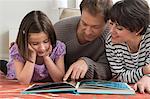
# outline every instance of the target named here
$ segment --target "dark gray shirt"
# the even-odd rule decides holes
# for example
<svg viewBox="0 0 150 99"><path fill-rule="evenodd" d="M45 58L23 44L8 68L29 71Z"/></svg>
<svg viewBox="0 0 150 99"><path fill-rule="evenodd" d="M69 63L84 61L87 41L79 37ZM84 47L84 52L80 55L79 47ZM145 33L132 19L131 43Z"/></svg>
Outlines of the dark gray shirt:
<svg viewBox="0 0 150 99"><path fill-rule="evenodd" d="M54 26L56 33L57 39L64 42L66 45L66 52L65 61L65 65L66 71L72 63L76 61L80 58L84 59L88 65L89 67L89 68L86 74L86 78L91 79L103 79L107 80L111 78L111 73L108 61L107 60L105 53L105 47L104 40L103 36L99 37L93 41L85 44L80 44L78 41L76 33L78 24L80 19L80 17L72 17L68 18L61 20L54 25Z"/></svg>

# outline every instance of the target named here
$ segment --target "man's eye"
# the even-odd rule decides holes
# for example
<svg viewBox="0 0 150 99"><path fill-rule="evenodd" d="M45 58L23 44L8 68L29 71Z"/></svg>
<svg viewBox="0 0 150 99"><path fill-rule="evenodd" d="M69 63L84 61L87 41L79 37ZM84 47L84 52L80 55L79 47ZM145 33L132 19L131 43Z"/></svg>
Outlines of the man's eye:
<svg viewBox="0 0 150 99"><path fill-rule="evenodd" d="M101 27L99 26L93 26L94 29L99 29Z"/></svg>
<svg viewBox="0 0 150 99"><path fill-rule="evenodd" d="M82 21L82 23L85 27L86 26L88 25L86 23Z"/></svg>

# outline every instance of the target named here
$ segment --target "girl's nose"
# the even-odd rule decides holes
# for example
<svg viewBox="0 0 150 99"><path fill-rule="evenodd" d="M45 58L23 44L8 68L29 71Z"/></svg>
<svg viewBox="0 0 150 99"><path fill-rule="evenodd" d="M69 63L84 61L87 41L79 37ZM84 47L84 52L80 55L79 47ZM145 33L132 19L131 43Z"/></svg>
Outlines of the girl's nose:
<svg viewBox="0 0 150 99"><path fill-rule="evenodd" d="M45 51L46 48L45 48L44 44L40 44L39 50L41 51Z"/></svg>

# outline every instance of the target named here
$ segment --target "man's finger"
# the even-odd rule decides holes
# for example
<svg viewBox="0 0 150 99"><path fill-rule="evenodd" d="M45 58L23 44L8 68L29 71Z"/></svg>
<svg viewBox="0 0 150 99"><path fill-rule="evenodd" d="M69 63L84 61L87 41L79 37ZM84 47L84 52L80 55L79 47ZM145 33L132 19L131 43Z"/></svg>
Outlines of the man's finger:
<svg viewBox="0 0 150 99"><path fill-rule="evenodd" d="M80 78L84 78L84 77L86 73L86 71L83 71L80 76Z"/></svg>
<svg viewBox="0 0 150 99"><path fill-rule="evenodd" d="M63 79L63 81L66 81L72 72L73 68L71 66L66 73Z"/></svg>
<svg viewBox="0 0 150 99"><path fill-rule="evenodd" d="M76 75L78 71L78 69L74 69L72 70L71 79L74 80L75 80Z"/></svg>
<svg viewBox="0 0 150 99"><path fill-rule="evenodd" d="M76 73L75 79L78 80L79 79L82 72L81 70L78 70Z"/></svg>

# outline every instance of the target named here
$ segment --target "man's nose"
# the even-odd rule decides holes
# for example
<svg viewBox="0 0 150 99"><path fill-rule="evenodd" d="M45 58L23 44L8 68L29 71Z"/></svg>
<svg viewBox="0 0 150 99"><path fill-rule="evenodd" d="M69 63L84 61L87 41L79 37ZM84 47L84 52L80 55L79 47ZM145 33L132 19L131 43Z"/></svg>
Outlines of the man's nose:
<svg viewBox="0 0 150 99"><path fill-rule="evenodd" d="M86 35L87 34L91 34L92 32L92 28L89 26L87 26L85 30Z"/></svg>

